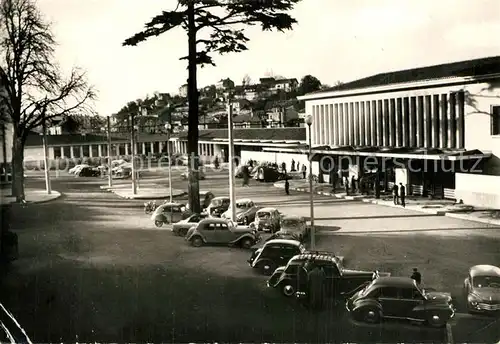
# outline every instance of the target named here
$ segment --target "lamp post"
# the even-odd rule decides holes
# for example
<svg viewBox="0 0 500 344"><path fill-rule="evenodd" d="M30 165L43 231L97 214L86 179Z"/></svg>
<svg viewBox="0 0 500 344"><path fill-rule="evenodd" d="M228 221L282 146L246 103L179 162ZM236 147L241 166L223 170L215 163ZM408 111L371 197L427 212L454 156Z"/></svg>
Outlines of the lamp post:
<svg viewBox="0 0 500 344"><path fill-rule="evenodd" d="M172 127L171 123L165 123L165 128L167 132L167 145L168 165L168 170L169 190L169 202L171 203L173 202L172 197L172 187L171 168L171 160L170 143L170 139Z"/></svg>
<svg viewBox="0 0 500 344"><path fill-rule="evenodd" d="M48 151L47 134L46 115L45 111L47 110L43 108L42 119L42 140L44 159L44 167L45 179L47 195L52 193L51 186L50 174L49 157Z"/></svg>
<svg viewBox="0 0 500 344"><path fill-rule="evenodd" d="M229 179L230 185L229 183L230 203L230 213L232 221L236 221L236 216L235 181L234 150L233 124L233 111L231 101L231 97L229 96L227 97L228 115L228 125L229 163Z"/></svg>
<svg viewBox="0 0 500 344"><path fill-rule="evenodd" d="M309 173L309 177L310 199L310 249L313 250L315 249L315 237L314 216L314 195L313 186L312 163L312 144L311 131L311 127L313 120L311 115L308 115L305 120L308 127L308 145Z"/></svg>
<svg viewBox="0 0 500 344"><path fill-rule="evenodd" d="M131 139L131 148L132 170L132 191L133 195L136 195L137 193L136 167L135 163L136 151L135 133L136 127L134 122L135 116L133 113L130 117Z"/></svg>

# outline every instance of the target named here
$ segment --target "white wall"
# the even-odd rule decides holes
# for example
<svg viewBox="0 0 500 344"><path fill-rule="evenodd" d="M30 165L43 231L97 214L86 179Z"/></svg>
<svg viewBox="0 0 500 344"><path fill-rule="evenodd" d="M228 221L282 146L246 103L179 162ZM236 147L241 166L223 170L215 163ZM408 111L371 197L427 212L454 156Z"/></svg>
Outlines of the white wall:
<svg viewBox="0 0 500 344"><path fill-rule="evenodd" d="M457 200L463 200L464 204L483 207L498 209L500 208L500 176L495 176L460 173L456 173L456 181L455 196Z"/></svg>
<svg viewBox="0 0 500 344"><path fill-rule="evenodd" d="M37 161L42 160L44 159L44 155L43 148L41 147L26 147L24 150L24 161ZM48 147L49 159L54 159L54 151L53 147Z"/></svg>

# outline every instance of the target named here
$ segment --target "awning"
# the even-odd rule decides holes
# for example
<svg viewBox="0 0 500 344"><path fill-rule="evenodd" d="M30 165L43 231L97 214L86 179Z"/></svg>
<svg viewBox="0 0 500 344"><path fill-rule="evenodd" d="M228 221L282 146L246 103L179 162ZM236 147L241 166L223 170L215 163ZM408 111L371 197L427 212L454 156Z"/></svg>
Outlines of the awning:
<svg viewBox="0 0 500 344"><path fill-rule="evenodd" d="M331 147L329 146L320 146L311 148L313 154L335 155L348 156L365 156L385 158L415 159L420 160L445 160L454 161L467 160L482 159L491 157L491 152L484 152L476 149L472 150L448 149L409 148L403 147L395 147L397 148L385 147L361 146L362 147L344 146ZM298 148L286 150L280 149L281 152L290 152L308 154L309 150L308 147L296 147ZM276 151L273 147L267 147L263 151Z"/></svg>

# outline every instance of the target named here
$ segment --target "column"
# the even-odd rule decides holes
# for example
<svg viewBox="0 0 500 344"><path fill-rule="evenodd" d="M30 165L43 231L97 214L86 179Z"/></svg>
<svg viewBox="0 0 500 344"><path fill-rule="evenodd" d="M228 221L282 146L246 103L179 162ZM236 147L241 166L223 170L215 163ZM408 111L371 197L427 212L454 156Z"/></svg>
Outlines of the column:
<svg viewBox="0 0 500 344"><path fill-rule="evenodd" d="M328 127L330 138L330 145L332 146L336 145L335 141L335 137L334 118L334 108L333 104L329 104L329 112L328 110L329 116L329 129Z"/></svg>
<svg viewBox="0 0 500 344"><path fill-rule="evenodd" d="M456 93L450 93L448 97L449 99L449 115L448 136L449 140L448 143L448 148L457 148L457 124L456 97Z"/></svg>
<svg viewBox="0 0 500 344"><path fill-rule="evenodd" d="M73 146L68 147L70 148L70 157L71 159L75 158L74 149L75 147Z"/></svg>
<svg viewBox="0 0 500 344"><path fill-rule="evenodd" d="M322 114L324 126L324 132L325 140L324 144L329 146L331 144L330 137L330 133L329 126L330 128L329 119L328 105L325 105L321 107L323 108L324 106L324 110L322 110Z"/></svg>
<svg viewBox="0 0 500 344"><path fill-rule="evenodd" d="M396 103L395 99L390 99L389 102L389 141L389 145L394 148L397 144L396 143Z"/></svg>
<svg viewBox="0 0 500 344"><path fill-rule="evenodd" d="M383 111L382 109L383 117L384 137L384 147L385 145L387 147L391 145L390 138L390 126L389 105L389 101L390 100L387 99L383 100Z"/></svg>
<svg viewBox="0 0 500 344"><path fill-rule="evenodd" d="M141 154L144 154L145 156L146 152L146 145L143 141L142 146Z"/></svg>
<svg viewBox="0 0 500 344"><path fill-rule="evenodd" d="M378 125L377 132L378 142L378 146L383 147L386 143L386 137L385 132L386 124L387 120L386 120L384 115L383 100L378 100L377 109L377 121Z"/></svg>
<svg viewBox="0 0 500 344"><path fill-rule="evenodd" d="M409 104L409 99L410 98L406 97L401 100L402 102L402 146L407 147L411 146L410 145L410 139L409 141L410 135L410 125Z"/></svg>
<svg viewBox="0 0 500 344"><path fill-rule="evenodd" d="M432 147L435 148L439 148L440 146L440 132L439 111L440 113L439 95L433 95L432 98L432 134L433 132Z"/></svg>
<svg viewBox="0 0 500 344"><path fill-rule="evenodd" d="M356 132L355 123L354 104L355 103L351 102L349 104L349 124L350 134L349 132L350 140L350 144L351 146L355 145L355 130Z"/></svg>
<svg viewBox="0 0 500 344"><path fill-rule="evenodd" d="M83 147L81 144L79 147L79 155L80 157L84 157L84 154Z"/></svg>
<svg viewBox="0 0 500 344"><path fill-rule="evenodd" d="M365 127L365 145L370 146L372 145L371 128L371 118L370 105L370 101L365 101L364 104Z"/></svg>
<svg viewBox="0 0 500 344"><path fill-rule="evenodd" d="M315 119L316 129L316 139L315 137L316 145L318 145L318 146L322 144L322 126L320 114L320 106L318 105L316 105Z"/></svg>
<svg viewBox="0 0 500 344"><path fill-rule="evenodd" d="M154 142L150 142L150 148L151 154L155 154L155 150L154 147L155 149L154 144Z"/></svg>
<svg viewBox="0 0 500 344"><path fill-rule="evenodd" d="M410 147L420 147L420 143L421 141L419 138L420 133L417 128L417 124L416 103L416 97L411 97L409 100L409 114L410 118L409 127L409 143Z"/></svg>
<svg viewBox="0 0 500 344"><path fill-rule="evenodd" d="M432 147L432 97L430 96L425 96L424 99L424 120L425 124L424 139L424 144L426 148L428 148Z"/></svg>
<svg viewBox="0 0 500 344"><path fill-rule="evenodd" d="M372 100L370 108L371 126L371 133L372 131L371 138L371 146L378 146L378 120L379 122L377 111L377 102Z"/></svg>
<svg viewBox="0 0 500 344"><path fill-rule="evenodd" d="M129 144L126 143L125 146L125 155L130 155L131 153L129 150Z"/></svg>
<svg viewBox="0 0 500 344"><path fill-rule="evenodd" d="M339 105L335 103L334 108L333 122L334 124L334 141L336 146L340 145L340 136L339 125L340 121L339 116Z"/></svg>
<svg viewBox="0 0 500 344"><path fill-rule="evenodd" d="M443 94L441 95L441 99L440 106L441 104L440 119L440 131L441 133L440 148L445 148L449 147L448 138L449 138L448 133L448 121L449 117L448 104L447 94Z"/></svg>
<svg viewBox="0 0 500 344"><path fill-rule="evenodd" d="M89 157L93 157L92 144L87 145L89 146Z"/></svg>
<svg viewBox="0 0 500 344"><path fill-rule="evenodd" d="M345 136L344 117L343 112L343 108L344 108L342 103L338 104L338 116L337 121L338 119L339 137L339 142L340 146L344 146L346 143Z"/></svg>
<svg viewBox="0 0 500 344"><path fill-rule="evenodd" d="M456 94L457 112L457 148L461 149L465 147L465 134L464 130L465 122L464 118L465 110L465 96L464 91L461 91Z"/></svg>
<svg viewBox="0 0 500 344"><path fill-rule="evenodd" d="M403 130L404 124L403 126L402 99L397 97L396 102L396 110L395 121L396 119L395 128L395 138L396 146L401 148L404 144L403 136L404 136Z"/></svg>
<svg viewBox="0 0 500 344"><path fill-rule="evenodd" d="M360 131L360 143L359 141L360 146L365 146L367 137L365 130L366 129L365 120L365 103L364 101L358 103L359 113Z"/></svg>
<svg viewBox="0 0 500 344"><path fill-rule="evenodd" d="M361 128L360 111L359 102L355 102L354 104L353 102L354 109L353 113L354 131L354 144L355 146L359 146L361 141L361 136L360 138Z"/></svg>
<svg viewBox="0 0 500 344"><path fill-rule="evenodd" d="M98 147L98 155L99 157L103 157L102 150L102 144L99 144Z"/></svg>
<svg viewBox="0 0 500 344"><path fill-rule="evenodd" d="M317 146L320 145L320 131L319 112L319 106L314 104L313 109L313 126L314 134L312 138L312 143Z"/></svg>
<svg viewBox="0 0 500 344"><path fill-rule="evenodd" d="M350 131L349 124L349 114L348 103L344 103L343 105L344 109L344 127L345 143L346 145L350 145L351 144L350 139L350 134L349 136Z"/></svg>
<svg viewBox="0 0 500 344"><path fill-rule="evenodd" d="M424 97L420 96L416 98L417 130L418 147L424 147L426 146L424 138L426 135L425 133L426 129L425 125L424 104Z"/></svg>

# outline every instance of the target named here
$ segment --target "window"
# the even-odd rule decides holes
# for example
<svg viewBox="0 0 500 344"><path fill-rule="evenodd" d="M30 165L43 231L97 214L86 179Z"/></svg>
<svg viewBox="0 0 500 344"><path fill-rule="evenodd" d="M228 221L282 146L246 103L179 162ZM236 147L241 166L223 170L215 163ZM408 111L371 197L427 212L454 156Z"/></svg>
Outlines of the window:
<svg viewBox="0 0 500 344"><path fill-rule="evenodd" d="M491 135L500 135L500 106L492 106L491 111Z"/></svg>
<svg viewBox="0 0 500 344"><path fill-rule="evenodd" d="M385 298L398 298L398 288L390 287L386 287L382 289L381 288L381 293L380 297Z"/></svg>
<svg viewBox="0 0 500 344"><path fill-rule="evenodd" d="M227 224L223 223L224 224L220 224L218 229L217 227L218 230L228 230L228 228Z"/></svg>
<svg viewBox="0 0 500 344"><path fill-rule="evenodd" d="M404 299L420 299L422 298L420 293L417 289L413 288L406 288L401 290L401 298Z"/></svg>
<svg viewBox="0 0 500 344"><path fill-rule="evenodd" d="M54 158L61 158L62 156L61 147L55 147L53 148L54 152Z"/></svg>
<svg viewBox="0 0 500 344"><path fill-rule="evenodd" d="M197 222L199 222L200 219L198 215L193 215L195 216L192 216L188 222L192 223Z"/></svg>

